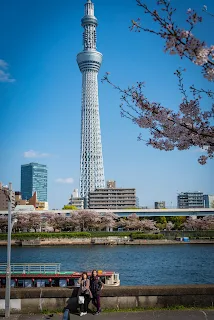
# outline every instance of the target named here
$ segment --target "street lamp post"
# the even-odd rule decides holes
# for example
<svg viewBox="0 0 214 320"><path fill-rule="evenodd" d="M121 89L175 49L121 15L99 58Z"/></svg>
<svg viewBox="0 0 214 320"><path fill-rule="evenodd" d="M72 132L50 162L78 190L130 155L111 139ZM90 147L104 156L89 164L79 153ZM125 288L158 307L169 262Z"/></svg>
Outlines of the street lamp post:
<svg viewBox="0 0 214 320"><path fill-rule="evenodd" d="M9 318L10 316L10 299L11 281L11 218L12 204L11 199L12 189L12 185L13 184L9 183L8 206L8 228L7 255L7 260L6 279L6 283L5 302L5 318Z"/></svg>

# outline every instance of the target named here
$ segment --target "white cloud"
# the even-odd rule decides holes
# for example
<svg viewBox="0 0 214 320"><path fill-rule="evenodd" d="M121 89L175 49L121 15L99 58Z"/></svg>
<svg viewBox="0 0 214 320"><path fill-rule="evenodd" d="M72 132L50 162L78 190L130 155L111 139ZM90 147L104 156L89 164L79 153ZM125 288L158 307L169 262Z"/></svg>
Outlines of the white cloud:
<svg viewBox="0 0 214 320"><path fill-rule="evenodd" d="M27 158L46 158L52 156L48 153L41 153L33 150L29 150L29 151L24 152L24 157Z"/></svg>
<svg viewBox="0 0 214 320"><path fill-rule="evenodd" d="M5 69L9 68L8 67L8 63L5 61L1 59L0 60L0 68Z"/></svg>
<svg viewBox="0 0 214 320"><path fill-rule="evenodd" d="M5 60L0 59L0 82L11 82L9 83L15 82L15 79L12 78L11 75L7 72L8 66L7 62L3 61Z"/></svg>
<svg viewBox="0 0 214 320"><path fill-rule="evenodd" d="M56 179L57 184L58 183L67 184L72 184L74 181L74 179L72 178L60 178Z"/></svg>

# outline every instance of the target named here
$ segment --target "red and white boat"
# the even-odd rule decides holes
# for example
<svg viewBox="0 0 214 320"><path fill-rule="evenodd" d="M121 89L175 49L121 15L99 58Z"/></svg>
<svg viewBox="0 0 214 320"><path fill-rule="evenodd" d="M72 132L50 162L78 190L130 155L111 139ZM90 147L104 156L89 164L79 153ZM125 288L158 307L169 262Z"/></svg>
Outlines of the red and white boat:
<svg viewBox="0 0 214 320"><path fill-rule="evenodd" d="M57 263L53 264L38 264L11 264L11 287L21 288L22 287L78 287L78 281L80 277L82 272L66 271L60 271L61 264ZM120 284L119 274L112 271L106 271L98 270L98 274L105 286L119 286ZM0 288L4 288L6 285L6 272L7 264L0 264ZM88 272L88 276L91 277L91 272Z"/></svg>

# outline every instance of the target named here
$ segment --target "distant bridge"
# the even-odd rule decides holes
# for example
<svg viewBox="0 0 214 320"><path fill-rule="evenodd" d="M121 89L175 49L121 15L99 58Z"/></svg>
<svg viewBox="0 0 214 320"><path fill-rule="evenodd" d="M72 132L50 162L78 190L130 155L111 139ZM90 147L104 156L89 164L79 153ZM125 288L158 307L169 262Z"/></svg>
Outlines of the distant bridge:
<svg viewBox="0 0 214 320"><path fill-rule="evenodd" d="M214 215L214 208L193 208L191 209L129 209L125 210L123 209L113 210L108 210L110 211L116 214L120 217L126 217L132 214L137 214L137 216L142 217L148 217L169 216L205 216ZM101 209L103 210L95 210L101 213L105 213L109 211L105 210Z"/></svg>
<svg viewBox="0 0 214 320"><path fill-rule="evenodd" d="M120 217L127 217L130 215L135 213L135 214L140 217L144 217L173 216L205 216L214 215L214 208L192 208L188 209L114 209L110 210L106 209L91 210L91 211L95 211L100 213L103 214L110 212L117 214ZM65 214L68 216L74 211L70 210L53 210L37 211L39 210L31 211L25 210L21 210L19 211L13 211L13 213L21 214L25 214L38 213L42 214L52 213ZM1 214L7 215L7 211L0 211L0 215Z"/></svg>

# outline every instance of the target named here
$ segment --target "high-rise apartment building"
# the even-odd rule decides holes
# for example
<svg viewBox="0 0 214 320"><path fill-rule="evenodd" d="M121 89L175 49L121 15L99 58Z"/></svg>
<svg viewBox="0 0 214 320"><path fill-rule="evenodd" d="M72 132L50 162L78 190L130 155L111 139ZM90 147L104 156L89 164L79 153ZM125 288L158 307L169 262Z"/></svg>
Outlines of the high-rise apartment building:
<svg viewBox="0 0 214 320"><path fill-rule="evenodd" d="M204 195L203 197L204 203L204 207L207 208L214 208L214 195Z"/></svg>
<svg viewBox="0 0 214 320"><path fill-rule="evenodd" d="M177 207L181 209L192 208L203 208L204 206L203 192L183 192L177 195Z"/></svg>
<svg viewBox="0 0 214 320"><path fill-rule="evenodd" d="M81 118L81 145L80 176L80 196L86 199L86 206L88 206L88 196L89 192L93 191L97 188L105 188L104 168L103 161L101 137L98 93L98 74L102 61L102 54L96 50L96 44L97 39L96 34L96 29L98 22L94 14L94 5L91 0L87 0L85 7L85 14L81 21L82 27L84 28L83 39L83 51L77 55L77 62L82 75L82 95Z"/></svg>
<svg viewBox="0 0 214 320"><path fill-rule="evenodd" d="M0 183L0 210L8 210L8 196L9 190L7 186L3 186L1 182ZM15 207L15 193L13 190L11 193L11 201L12 211Z"/></svg>
<svg viewBox="0 0 214 320"><path fill-rule="evenodd" d="M97 189L93 192L89 192L89 208L92 209L117 209L132 208L136 208L136 192L135 188L116 188L116 184L115 183L115 188L111 187L107 188Z"/></svg>
<svg viewBox="0 0 214 320"><path fill-rule="evenodd" d="M38 201L42 201L47 202L47 166L45 165L40 164L36 163L30 163L21 166L21 189L22 199L24 200L28 200L33 196L34 192L36 192Z"/></svg>

